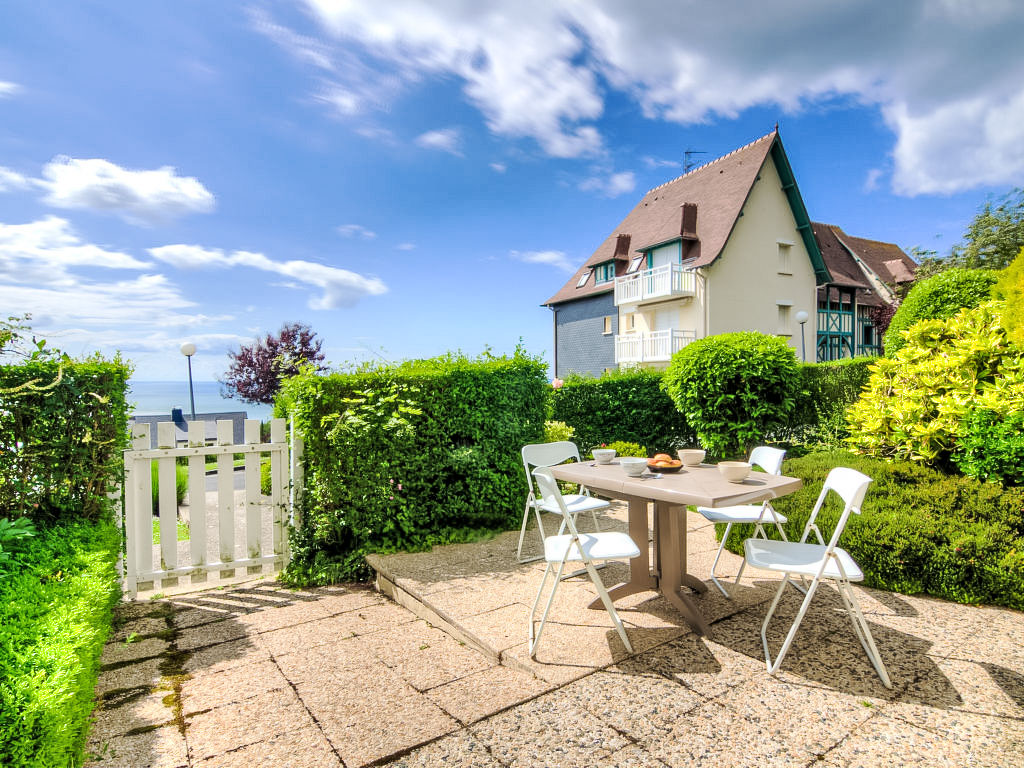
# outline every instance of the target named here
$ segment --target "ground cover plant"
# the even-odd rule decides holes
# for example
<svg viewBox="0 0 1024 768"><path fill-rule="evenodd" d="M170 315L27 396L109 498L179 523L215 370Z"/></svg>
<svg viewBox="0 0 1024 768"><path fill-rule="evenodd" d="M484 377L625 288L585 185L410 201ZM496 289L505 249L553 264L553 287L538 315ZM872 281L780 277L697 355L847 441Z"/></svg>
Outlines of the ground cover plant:
<svg viewBox="0 0 1024 768"><path fill-rule="evenodd" d="M785 527L789 540L798 540L827 473L835 466L852 467L873 478L860 515L852 515L839 545L847 549L865 572L865 585L908 594L927 594L969 604L986 603L1024 609L1024 489L1010 489L964 476L950 475L904 459L891 461L839 451L824 451L785 461L783 473L803 479L804 487L798 492L772 501L776 509L789 518ZM819 517L819 527L827 541L842 509L834 498ZM726 547L741 555L743 539L753 535L753 525L735 526ZM779 538L773 527L767 526L770 537Z"/></svg>
<svg viewBox="0 0 1024 768"><path fill-rule="evenodd" d="M111 609L119 595L116 565L121 535L111 523L69 522L54 525L19 543L17 568L0 574L0 764L8 768L48 768L81 764L101 650L111 627Z"/></svg>
<svg viewBox="0 0 1024 768"><path fill-rule="evenodd" d="M524 444L540 442L544 435L545 405L548 387L543 363L519 350L511 357L447 355L443 357L320 377L311 370L286 382L276 408L292 412L305 443L301 520L291 539L292 552L285 578L296 584L325 583L364 577L368 571L364 558L367 553L418 549L513 527L517 524L525 487L520 450Z"/></svg>

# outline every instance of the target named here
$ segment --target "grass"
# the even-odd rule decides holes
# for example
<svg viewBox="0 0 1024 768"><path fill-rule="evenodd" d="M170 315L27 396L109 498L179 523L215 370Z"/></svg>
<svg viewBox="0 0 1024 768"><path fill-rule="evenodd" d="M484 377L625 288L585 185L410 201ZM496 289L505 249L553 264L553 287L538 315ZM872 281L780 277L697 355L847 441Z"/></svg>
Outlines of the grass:
<svg viewBox="0 0 1024 768"><path fill-rule="evenodd" d="M179 519L177 522L177 541L187 541L190 537L188 524ZM157 546L160 542L160 531L159 518L154 517L152 521L152 544Z"/></svg>

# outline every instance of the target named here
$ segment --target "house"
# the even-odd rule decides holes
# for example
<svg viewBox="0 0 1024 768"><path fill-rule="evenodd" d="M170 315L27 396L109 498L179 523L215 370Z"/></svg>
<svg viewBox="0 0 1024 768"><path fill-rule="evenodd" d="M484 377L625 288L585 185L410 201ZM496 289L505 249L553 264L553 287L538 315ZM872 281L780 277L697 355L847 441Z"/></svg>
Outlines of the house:
<svg viewBox="0 0 1024 768"><path fill-rule="evenodd" d="M555 377L574 372L598 375L606 369L632 366L665 367L674 354L694 339L727 332L755 330L784 337L800 357L804 354L803 326L797 318L808 317L811 345L818 341L818 329L836 327L837 344L824 346L825 353L864 350L863 335L853 338L854 318L869 317L858 306L858 298L877 295L894 273L884 266L891 261L902 279L904 269L912 275L912 261L887 250L888 245L849 237L838 228L817 225L829 238L829 254L849 269L833 275L803 203L777 129L759 139L647 192L635 207L556 294L543 303L553 311ZM814 345L808 359L815 358Z"/></svg>

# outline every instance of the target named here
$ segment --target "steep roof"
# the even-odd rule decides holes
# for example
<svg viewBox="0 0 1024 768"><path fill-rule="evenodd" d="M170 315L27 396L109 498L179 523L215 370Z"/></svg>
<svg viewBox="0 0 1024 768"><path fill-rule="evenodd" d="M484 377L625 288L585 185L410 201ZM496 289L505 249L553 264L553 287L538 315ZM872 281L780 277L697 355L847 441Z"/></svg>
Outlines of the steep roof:
<svg viewBox="0 0 1024 768"><path fill-rule="evenodd" d="M823 258L833 278L829 285L839 286L856 289L857 304L866 305L879 305L884 303L871 289L871 285L863 271L858 265L854 257L839 239L835 231L837 228L827 224L812 221L812 229L819 246ZM819 293L826 287L819 286Z"/></svg>
<svg viewBox="0 0 1024 768"><path fill-rule="evenodd" d="M895 244L849 236L838 226L831 227L839 240L885 283L895 285L913 281L917 266L915 262Z"/></svg>
<svg viewBox="0 0 1024 768"><path fill-rule="evenodd" d="M619 235L630 235L631 256L657 245L683 239L692 240L682 235L682 207L684 203L695 203L697 207L696 238L687 254L696 258L695 267L709 266L720 255L766 159L771 154L784 184L783 188L797 221L820 282L828 278L827 270L822 261L777 130L768 134L732 152L650 190L557 293L543 304L550 305L608 292L614 287L612 283L595 284L591 273L582 286L578 285L583 276L597 264L615 260L617 277L626 271L630 258L615 254Z"/></svg>
<svg viewBox="0 0 1024 768"><path fill-rule="evenodd" d="M839 226L814 222L812 228L825 262L833 276L832 285L857 288L857 301L862 304L873 305L883 304L887 301L874 291L864 269L871 271L883 282L889 285L912 281L917 264L895 244L849 236Z"/></svg>

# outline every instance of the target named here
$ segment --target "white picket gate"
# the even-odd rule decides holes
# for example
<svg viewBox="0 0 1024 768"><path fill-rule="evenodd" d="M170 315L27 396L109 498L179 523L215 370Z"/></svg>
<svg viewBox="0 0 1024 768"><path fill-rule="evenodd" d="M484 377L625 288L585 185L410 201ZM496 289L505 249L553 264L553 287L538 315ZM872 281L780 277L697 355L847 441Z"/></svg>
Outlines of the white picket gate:
<svg viewBox="0 0 1024 768"><path fill-rule="evenodd" d="M289 454L285 419L272 419L270 443L260 443L260 421L245 420L243 444L234 444L231 420L217 420L216 444L206 445L205 422L190 422L186 447L176 446L174 423L166 422L157 424L157 448L151 448L150 424L137 424L133 427L132 448L124 452L124 529L126 549L123 565L124 592L130 597L148 586L173 587L185 576L194 584L207 582L207 574L217 571L221 579L262 572L266 564L277 570L285 566L288 556L288 531L295 491L301 487L301 441L292 430L292 449ZM177 541L176 463L179 456L188 458L189 537L187 549ZM206 505L206 456L216 456L216 509L212 516ZM159 547L153 544L152 463L157 462L159 502ZM237 508L234 485L234 454L244 455L244 506ZM271 494L267 498L260 493L260 462L268 454L271 468Z"/></svg>

